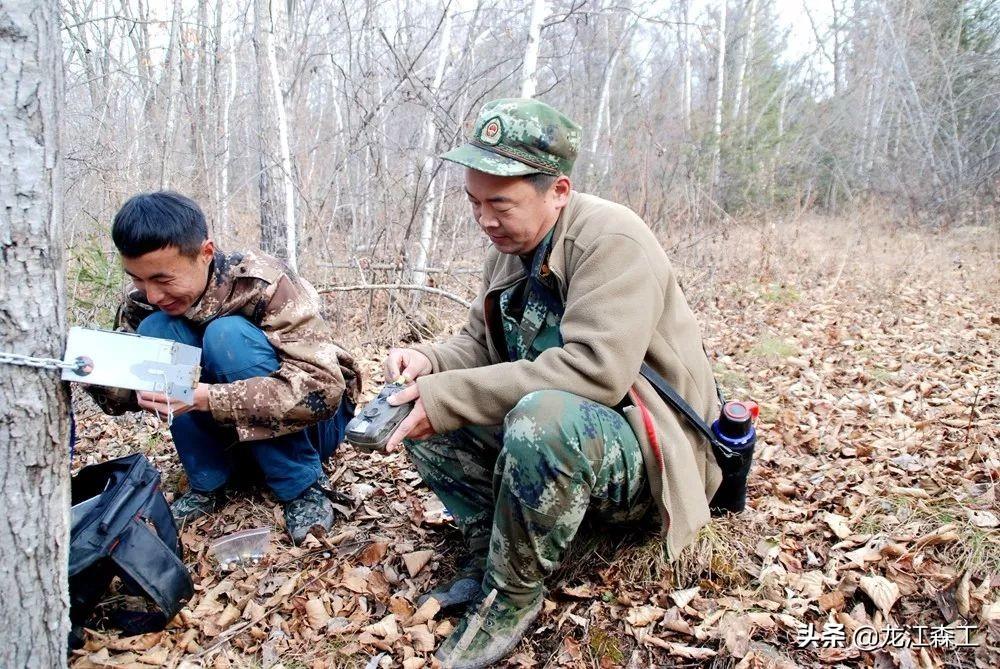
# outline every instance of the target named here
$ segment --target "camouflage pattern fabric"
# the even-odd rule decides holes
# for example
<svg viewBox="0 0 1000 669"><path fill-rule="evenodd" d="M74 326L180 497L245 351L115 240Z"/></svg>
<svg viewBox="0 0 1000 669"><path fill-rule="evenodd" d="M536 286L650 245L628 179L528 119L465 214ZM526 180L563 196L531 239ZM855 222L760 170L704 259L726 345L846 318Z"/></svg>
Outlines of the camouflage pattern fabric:
<svg viewBox="0 0 1000 669"><path fill-rule="evenodd" d="M277 258L254 252L228 254L216 251L205 292L182 317L197 327L204 327L217 318L239 314L261 329L276 352L281 364L272 375L212 386L208 400L213 418L220 423L234 426L241 441L259 440L299 431L334 415L344 393L356 402L361 388L361 375L352 357L333 341L331 329L321 314L321 301L315 289ZM155 310L141 292L133 290L126 296L117 313L115 329L134 333L140 322ZM118 414L138 408L132 391L92 387L88 389L106 413Z"/></svg>
<svg viewBox="0 0 1000 669"><path fill-rule="evenodd" d="M504 291L499 298L500 319L510 360L535 360L539 354L548 348L561 346L563 342L558 328L563 311L563 305L557 294L558 288L548 270L547 263L554 231L550 231L536 249L527 265L527 278Z"/></svg>
<svg viewBox="0 0 1000 669"><path fill-rule="evenodd" d="M537 173L553 175L570 175L578 152L581 138L581 128L561 112L542 102L531 99L508 98L487 102L480 112L468 142L442 155L441 158L487 173L502 176L520 176Z"/></svg>
<svg viewBox="0 0 1000 669"><path fill-rule="evenodd" d="M420 474L454 516L472 553L488 553L483 592L496 588L519 606L527 606L540 595L544 578L557 567L588 511L606 523L632 523L643 517L652 504L640 448L628 423L617 411L565 391L548 390L529 393L508 413L502 427L469 427L420 441L405 441L410 457Z"/></svg>

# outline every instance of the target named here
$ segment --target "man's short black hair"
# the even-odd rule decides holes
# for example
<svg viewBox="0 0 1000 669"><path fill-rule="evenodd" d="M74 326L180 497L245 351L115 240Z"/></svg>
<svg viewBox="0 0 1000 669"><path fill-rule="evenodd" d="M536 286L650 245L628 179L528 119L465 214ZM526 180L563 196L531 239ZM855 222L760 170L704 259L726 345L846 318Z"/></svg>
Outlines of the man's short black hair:
<svg viewBox="0 0 1000 669"><path fill-rule="evenodd" d="M546 193L554 182L559 178L558 175L551 175L543 173L534 173L523 176L523 178L531 184L540 195Z"/></svg>
<svg viewBox="0 0 1000 669"><path fill-rule="evenodd" d="M182 254L193 257L200 251L202 243L208 238L207 225L203 212L193 200L177 193L168 191L161 191L136 195L127 200L114 217L112 229L112 238L119 252L125 257L136 258L150 252L171 246L177 247Z"/></svg>

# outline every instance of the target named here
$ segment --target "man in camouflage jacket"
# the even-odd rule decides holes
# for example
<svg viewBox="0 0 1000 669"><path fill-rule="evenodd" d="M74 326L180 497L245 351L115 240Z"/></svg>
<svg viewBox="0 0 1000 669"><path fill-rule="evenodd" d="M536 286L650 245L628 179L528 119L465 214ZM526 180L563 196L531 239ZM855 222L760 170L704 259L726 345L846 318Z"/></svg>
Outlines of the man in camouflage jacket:
<svg viewBox="0 0 1000 669"><path fill-rule="evenodd" d="M164 192L134 196L117 213L111 233L136 288L125 297L116 317L116 329L187 343L202 349L202 376L191 405L168 404L161 394L91 387L90 391L102 409L112 414L141 409L172 416L171 434L192 489L171 506L178 521L189 520L215 509L227 484L256 469L285 508L286 526L293 540L299 542L314 525L332 526L333 507L321 488L323 463L340 443L360 389L360 374L350 355L333 341L331 329L321 314L321 301L314 288L277 259L257 252L222 253L208 237L203 214L194 201L174 193Z"/></svg>
<svg viewBox="0 0 1000 669"><path fill-rule="evenodd" d="M542 607L545 579L560 563L586 515L608 526L636 522L652 511L662 520L664 547L673 558L709 519L708 503L722 479L708 443L664 402L639 371L644 362L657 372L708 422L719 413L715 385L698 326L660 244L642 220L628 208L572 189L569 177L579 144L580 128L560 112L536 100L505 99L485 104L468 142L442 156L465 167L465 186L476 222L492 242L485 261L481 288L462 330L444 342L390 351L385 368L390 379L401 373L416 382L391 398L390 403L414 402L413 408L388 444L404 444L419 473L455 517L470 553L454 581L431 593L442 605L475 602L437 652L439 659L455 668L491 667L514 648Z"/></svg>

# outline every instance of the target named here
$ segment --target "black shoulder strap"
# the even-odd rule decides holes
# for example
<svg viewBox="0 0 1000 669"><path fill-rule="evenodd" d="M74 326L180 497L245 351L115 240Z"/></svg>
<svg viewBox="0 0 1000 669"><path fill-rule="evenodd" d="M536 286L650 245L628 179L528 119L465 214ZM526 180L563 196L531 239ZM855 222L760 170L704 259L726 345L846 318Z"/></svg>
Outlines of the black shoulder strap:
<svg viewBox="0 0 1000 669"><path fill-rule="evenodd" d="M660 396L673 408L686 418L688 422L706 438L716 452L726 457L736 457L735 453L721 442L701 417L660 374L645 362L643 362L640 369L640 373L657 391ZM721 406L726 403L721 391L716 381L716 393ZM556 289L555 296L560 307L564 309L564 305L561 299L561 295ZM707 358L707 351L704 352Z"/></svg>
<svg viewBox="0 0 1000 669"><path fill-rule="evenodd" d="M731 454L731 449L721 443L707 424L698 414L662 376L644 361L640 369L641 374L654 388L668 404L686 418L689 423L703 435L714 448L727 455Z"/></svg>

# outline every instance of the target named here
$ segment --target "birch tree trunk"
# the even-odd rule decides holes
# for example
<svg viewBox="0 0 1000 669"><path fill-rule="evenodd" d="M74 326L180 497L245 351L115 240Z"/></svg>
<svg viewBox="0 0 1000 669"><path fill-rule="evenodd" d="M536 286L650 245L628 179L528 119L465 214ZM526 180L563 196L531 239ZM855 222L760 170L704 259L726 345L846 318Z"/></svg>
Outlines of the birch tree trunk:
<svg viewBox="0 0 1000 669"><path fill-rule="evenodd" d="M4 0L0 42L0 134L5 156L0 165L0 252L4 260L0 280L0 351L61 358L65 314L61 196L62 190L58 124L62 93L62 76L58 2L54 0ZM65 666L68 631L69 459L67 440L67 397L56 372L0 364L0 491L5 506L0 528L0 624L4 636L0 649L0 667L47 668Z"/></svg>
<svg viewBox="0 0 1000 669"><path fill-rule="evenodd" d="M198 44L196 50L196 58L197 66L194 70L192 85L192 99L195 105L190 119L191 127L190 131L194 161L193 179L198 188L203 188L206 195L211 193L207 177L209 173L208 118L209 92L214 83L211 79L210 54L208 36L209 32L207 0L198 0L197 15Z"/></svg>
<svg viewBox="0 0 1000 669"><path fill-rule="evenodd" d="M724 84L726 49L727 39L726 32L727 10L727 0L721 0L717 47L718 52L716 66L716 95L714 115L714 152L712 174L712 180L713 194L717 196L720 183L721 169L722 126L724 95Z"/></svg>
<svg viewBox="0 0 1000 669"><path fill-rule="evenodd" d="M413 281L418 285L425 286L427 279L426 269L430 250L433 240L435 225L435 171L436 155L434 150L437 143L437 127L434 121L435 114L433 108L429 108L425 120L423 148L424 156L422 172L427 181L426 192L422 207L422 220L414 264ZM453 3L448 6L442 27L442 33L435 73L429 98L434 103L442 85L451 50L451 34L454 12L453 7L458 3ZM422 292L415 290L413 307L417 306Z"/></svg>
<svg viewBox="0 0 1000 669"><path fill-rule="evenodd" d="M834 95L837 96L841 93L843 78L843 64L840 32L842 25L841 17L842 11L837 5L835 0L831 0L830 3L832 11L832 19L833 56L832 61L833 67Z"/></svg>
<svg viewBox="0 0 1000 669"><path fill-rule="evenodd" d="M749 0L748 8L747 29L744 39L743 55L739 65L736 81L736 88L733 100L733 109L732 118L736 127L740 127L741 113L744 117L749 114L748 104L744 104L744 97L749 98L749 90L746 84L746 77L749 63L752 57L757 7L757 0Z"/></svg>
<svg viewBox="0 0 1000 669"><path fill-rule="evenodd" d="M260 147L260 173L261 247L266 252L284 258L294 270L296 266L295 190L293 181L287 122L274 42L280 3L267 0L254 0L254 30L253 37L257 68L257 83L256 98L258 113L258 131Z"/></svg>
<svg viewBox="0 0 1000 669"><path fill-rule="evenodd" d="M230 48L229 63L226 98L222 106L221 131L220 140L222 144L221 156L217 171L218 177L218 194L217 199L219 203L218 218L218 227L223 243L229 243L231 235L231 231L229 223L229 201L230 149L231 145L230 130L230 115L236 92L237 73L236 66L236 45L232 44Z"/></svg>
<svg viewBox="0 0 1000 669"><path fill-rule="evenodd" d="M690 142L692 127L691 117L692 101L692 70L690 28L690 0L682 0L682 16L679 36L682 64L682 89L681 93L682 105L683 124L686 135L685 140Z"/></svg>
<svg viewBox="0 0 1000 669"><path fill-rule="evenodd" d="M529 21L528 32L528 39L522 67L522 85L520 94L522 98L534 98L537 86L537 62L540 39L540 31L547 13L546 0L533 0L532 9Z"/></svg>
<svg viewBox="0 0 1000 669"><path fill-rule="evenodd" d="M159 181L159 188L163 190L169 187L169 174L168 165L169 157L172 151L177 103L175 99L179 92L179 60L178 53L180 49L181 5L181 0L174 0L169 42L164 74L165 92L163 99L166 105L166 116L162 130Z"/></svg>
<svg viewBox="0 0 1000 669"><path fill-rule="evenodd" d="M597 154L605 123L610 126L609 115L609 101L612 81L619 57L630 39L634 23L632 23L622 35L611 55L605 69L598 97L597 114L589 149L590 159L587 175L587 182L592 189L598 185L594 183L597 172L598 156ZM610 40L610 27L608 27L608 36Z"/></svg>

